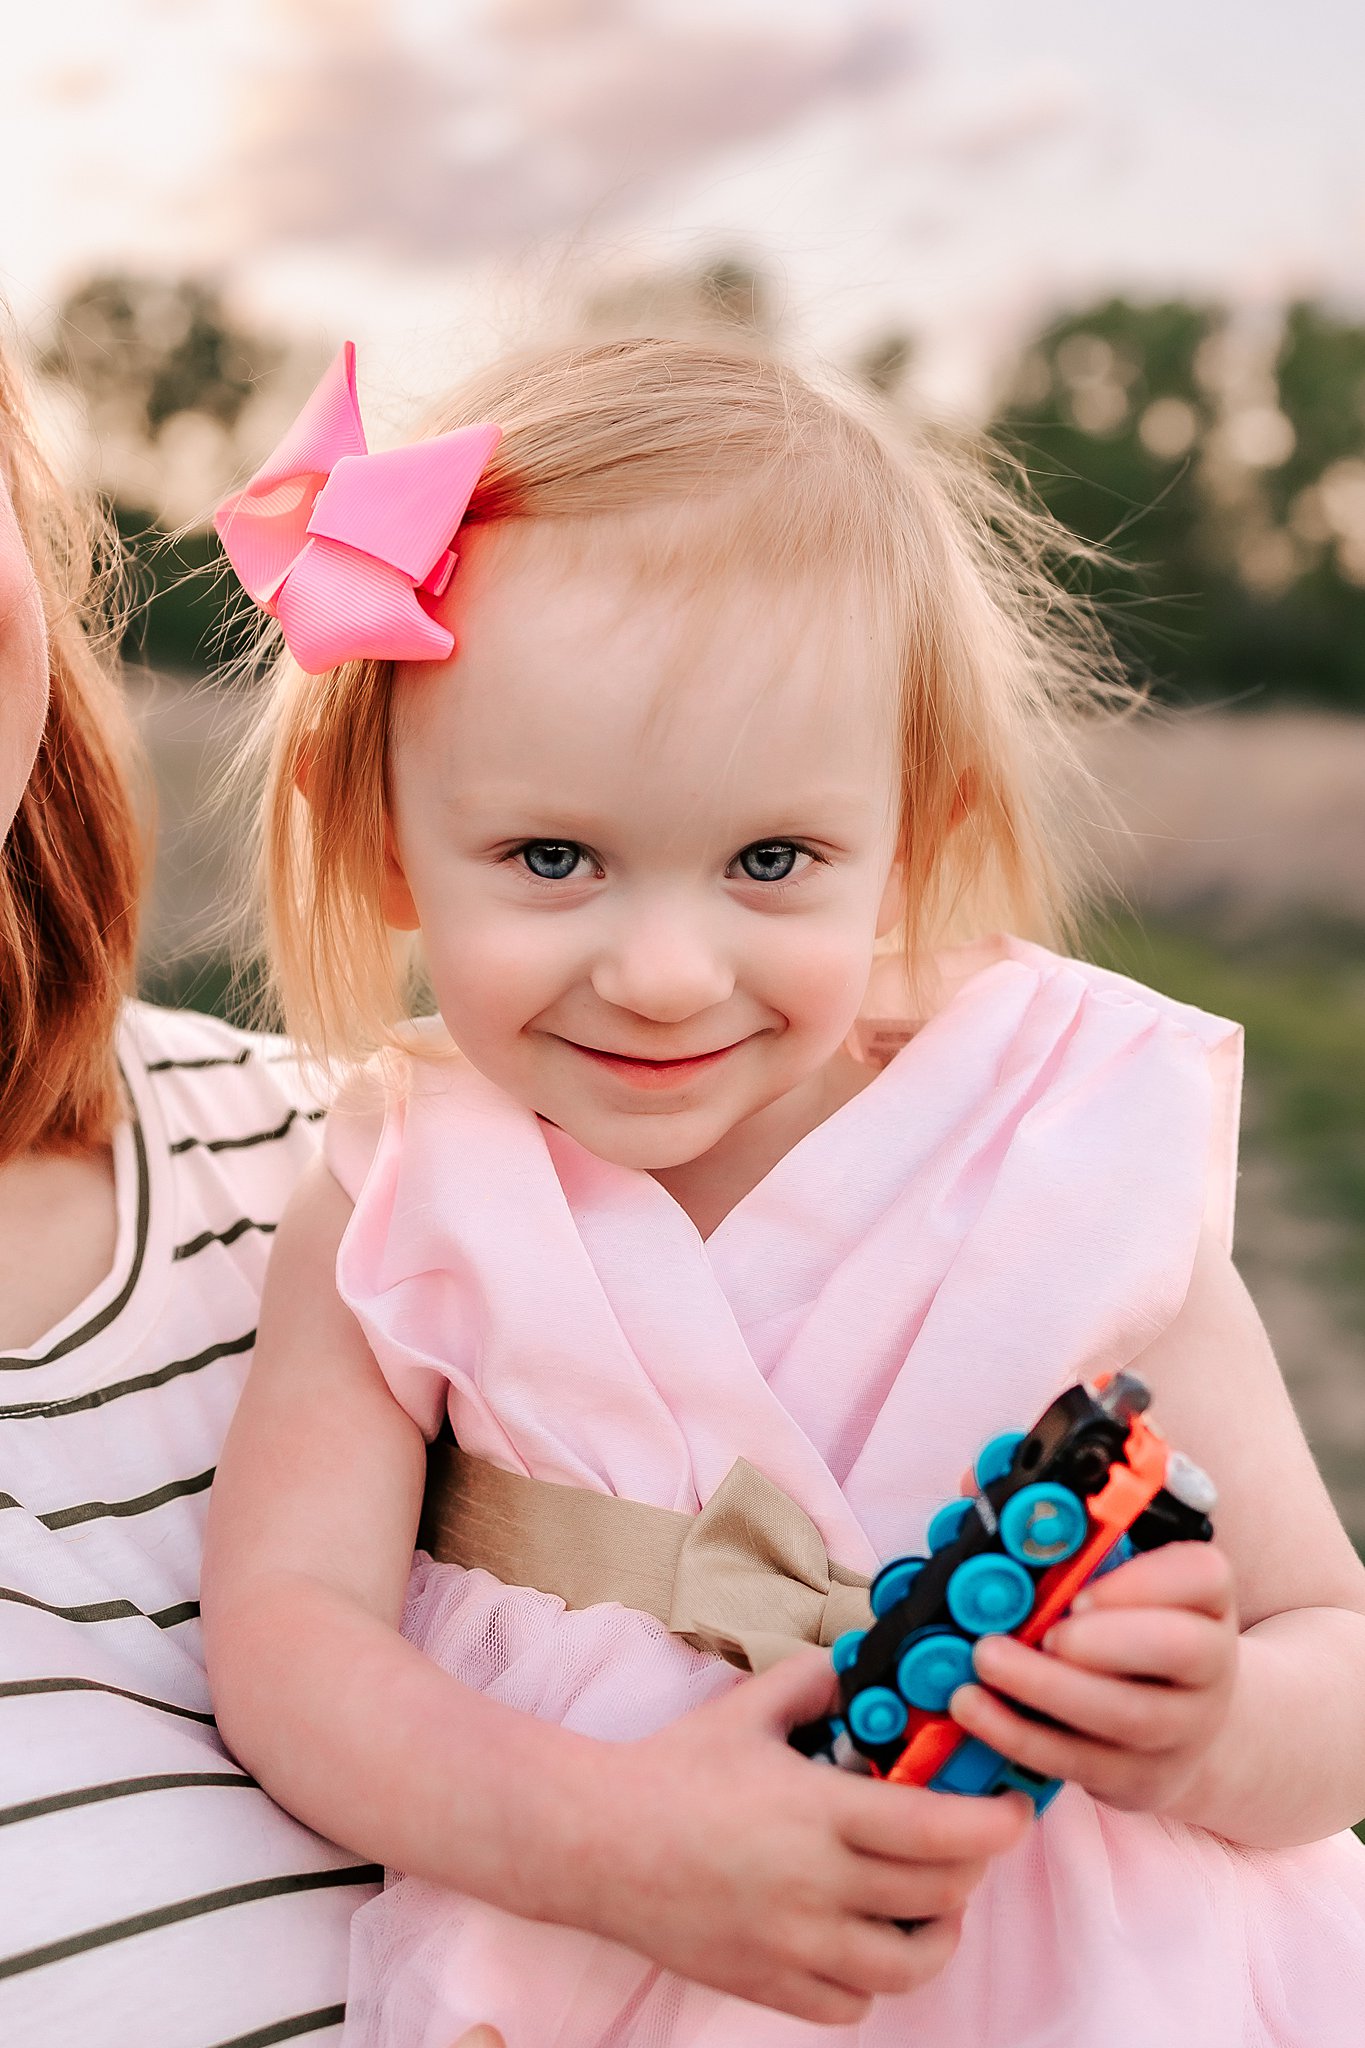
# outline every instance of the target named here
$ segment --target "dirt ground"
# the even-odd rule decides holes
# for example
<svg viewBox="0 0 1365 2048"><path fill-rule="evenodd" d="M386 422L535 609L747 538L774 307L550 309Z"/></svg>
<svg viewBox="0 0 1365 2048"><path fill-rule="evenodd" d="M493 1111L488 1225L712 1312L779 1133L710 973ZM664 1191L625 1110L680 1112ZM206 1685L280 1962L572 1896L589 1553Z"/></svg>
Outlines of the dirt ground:
<svg viewBox="0 0 1365 2048"><path fill-rule="evenodd" d="M1365 925L1365 720L1305 712L1257 716L1198 711L1165 718L1147 718L1106 730L1090 748L1090 759L1121 819L1122 832L1103 841L1114 878L1140 908L1155 912L1216 910L1230 935L1257 930L1301 910Z"/></svg>

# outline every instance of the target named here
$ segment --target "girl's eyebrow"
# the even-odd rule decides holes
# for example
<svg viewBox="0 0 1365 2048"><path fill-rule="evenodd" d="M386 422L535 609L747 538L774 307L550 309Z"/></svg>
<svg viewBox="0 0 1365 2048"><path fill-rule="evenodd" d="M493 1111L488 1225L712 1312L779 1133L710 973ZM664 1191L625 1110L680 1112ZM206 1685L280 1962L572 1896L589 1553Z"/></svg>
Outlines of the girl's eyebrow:
<svg viewBox="0 0 1365 2048"><path fill-rule="evenodd" d="M532 839L580 843L604 851L636 836L643 826L653 829L660 822L595 813L556 800L541 789L509 784L461 796L451 791L444 796L443 807L464 833L486 845ZM771 802L746 802L745 809L700 830L708 843L721 843L728 854L764 840L808 840L840 852L868 826L874 805L868 790L845 783L775 795ZM676 830L676 821L670 821L664 829Z"/></svg>
<svg viewBox="0 0 1365 2048"><path fill-rule="evenodd" d="M480 792L472 803L451 792L445 799L445 806L484 837L533 837L587 842L612 828L608 820L559 807L538 793Z"/></svg>

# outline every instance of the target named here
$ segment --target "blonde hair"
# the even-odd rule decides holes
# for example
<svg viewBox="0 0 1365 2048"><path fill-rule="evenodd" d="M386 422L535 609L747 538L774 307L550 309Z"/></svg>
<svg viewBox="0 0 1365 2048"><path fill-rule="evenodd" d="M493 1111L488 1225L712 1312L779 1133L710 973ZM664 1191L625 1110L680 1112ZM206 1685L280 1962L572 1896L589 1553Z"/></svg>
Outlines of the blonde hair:
<svg viewBox="0 0 1365 2048"><path fill-rule="evenodd" d="M1094 880L1077 792L1089 787L1075 745L1083 715L1124 695L1102 632L1049 572L1054 556L1080 551L983 456L891 421L854 393L820 385L771 355L729 339L631 338L532 354L474 378L432 418L432 433L491 419L504 435L470 502L465 526L520 520L600 522L604 538L672 501L670 567L688 560L697 591L715 568L859 580L889 629L898 667L906 920L900 943L912 974L940 945L1003 927L1052 945L1072 942ZM386 838L386 761L390 740L391 665L359 659L314 678L281 655L270 684L261 750L267 758L259 844L268 960L288 1030L318 1056L356 1057L383 1043L412 1000L412 965L385 927L379 900Z"/></svg>
<svg viewBox="0 0 1365 2048"><path fill-rule="evenodd" d="M32 1148L75 1150L106 1142L124 1109L115 1051L115 1027L133 978L144 842L131 791L136 745L113 671L113 628L109 621L109 560L100 529L65 493L33 443L17 369L0 354L0 459L46 615L49 650L49 705L37 759L0 854L0 1163Z"/></svg>

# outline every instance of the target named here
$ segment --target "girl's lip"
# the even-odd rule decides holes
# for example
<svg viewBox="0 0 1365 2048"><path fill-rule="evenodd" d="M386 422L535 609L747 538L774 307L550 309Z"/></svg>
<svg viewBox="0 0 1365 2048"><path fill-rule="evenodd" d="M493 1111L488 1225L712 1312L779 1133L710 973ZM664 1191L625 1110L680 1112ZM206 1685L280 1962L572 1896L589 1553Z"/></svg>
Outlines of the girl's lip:
<svg viewBox="0 0 1365 2048"><path fill-rule="evenodd" d="M660 1060L618 1054L573 1041L566 1041L599 1064L632 1085L645 1088L664 1088L712 1068L738 1047L739 1041L703 1054L676 1059Z"/></svg>

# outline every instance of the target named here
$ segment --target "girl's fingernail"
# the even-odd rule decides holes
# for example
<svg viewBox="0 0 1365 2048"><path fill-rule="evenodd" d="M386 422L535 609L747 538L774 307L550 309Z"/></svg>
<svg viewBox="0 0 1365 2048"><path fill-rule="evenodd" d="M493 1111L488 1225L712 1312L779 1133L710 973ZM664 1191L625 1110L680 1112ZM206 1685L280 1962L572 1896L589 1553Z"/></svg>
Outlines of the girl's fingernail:
<svg viewBox="0 0 1365 2048"><path fill-rule="evenodd" d="M1085 1612L1094 1605L1093 1595L1089 1592L1082 1589L1073 1599L1070 1610L1073 1614Z"/></svg>

